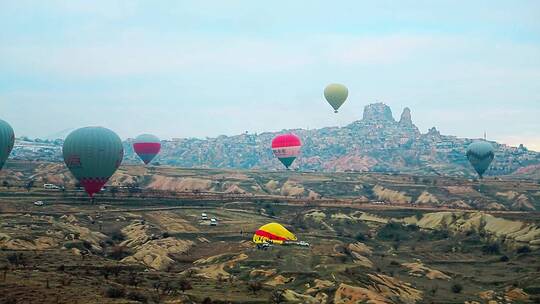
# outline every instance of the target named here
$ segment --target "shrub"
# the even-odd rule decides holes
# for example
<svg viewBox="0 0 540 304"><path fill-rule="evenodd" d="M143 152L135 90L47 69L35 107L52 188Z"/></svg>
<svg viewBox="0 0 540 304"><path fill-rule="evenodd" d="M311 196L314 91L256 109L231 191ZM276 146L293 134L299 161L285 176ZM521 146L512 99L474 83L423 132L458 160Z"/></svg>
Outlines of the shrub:
<svg viewBox="0 0 540 304"><path fill-rule="evenodd" d="M501 262L507 262L509 261L509 257L505 255L504 255L498 260Z"/></svg>
<svg viewBox="0 0 540 304"><path fill-rule="evenodd" d="M25 258L22 253L11 253L7 255L7 259L10 264L15 266L24 265L25 263Z"/></svg>
<svg viewBox="0 0 540 304"><path fill-rule="evenodd" d="M355 236L355 240L360 241L366 241L366 238L364 234L363 233L359 233Z"/></svg>
<svg viewBox="0 0 540 304"><path fill-rule="evenodd" d="M121 298L125 296L125 292L124 289L116 287L110 286L106 288L105 292L105 296L109 298Z"/></svg>
<svg viewBox="0 0 540 304"><path fill-rule="evenodd" d="M116 230L111 233L111 239L115 241L123 241L125 240L125 236L124 235L120 230Z"/></svg>
<svg viewBox="0 0 540 304"><path fill-rule="evenodd" d="M179 288L182 292L186 292L184 291L192 289L192 285L191 284L188 280L182 279L181 279L178 284Z"/></svg>
<svg viewBox="0 0 540 304"><path fill-rule="evenodd" d="M407 230L414 232L414 231L418 231L419 229L420 228L416 225L414 224L410 224L406 226Z"/></svg>
<svg viewBox="0 0 540 304"><path fill-rule="evenodd" d="M463 291L463 286L461 284L457 283L451 286L451 289L453 293L461 293L462 289Z"/></svg>
<svg viewBox="0 0 540 304"><path fill-rule="evenodd" d="M119 260L129 255L129 254L125 247L123 246L115 246L111 248L109 255L112 258L116 260Z"/></svg>
<svg viewBox="0 0 540 304"><path fill-rule="evenodd" d="M250 281L248 285L248 289L255 294L262 289L262 285L261 282L255 281Z"/></svg>
<svg viewBox="0 0 540 304"><path fill-rule="evenodd" d="M170 236L169 232L163 232L162 234L162 238L166 238L170 237Z"/></svg>
<svg viewBox="0 0 540 304"><path fill-rule="evenodd" d="M500 247L498 243L490 243L492 244L487 244L482 247L482 252L486 254L499 254L500 252Z"/></svg>
<svg viewBox="0 0 540 304"><path fill-rule="evenodd" d="M212 302L211 298L207 297L202 301L202 304L213 304L213 300Z"/></svg>
<svg viewBox="0 0 540 304"><path fill-rule="evenodd" d="M91 249L91 243L90 245L87 241L75 240L73 241L68 241L63 244L63 245L66 249L70 249L75 248L81 251L87 251L90 247Z"/></svg>
<svg viewBox="0 0 540 304"><path fill-rule="evenodd" d="M400 224L393 222L388 222L386 225L381 228L377 234L377 238L384 240L395 240L393 241L407 240L409 237L409 233Z"/></svg>
<svg viewBox="0 0 540 304"><path fill-rule="evenodd" d="M148 301L148 297L145 295L139 292L135 291L132 291L128 293L126 297L127 299L140 302L145 303Z"/></svg>
<svg viewBox="0 0 540 304"><path fill-rule="evenodd" d="M530 253L531 251L530 247L528 246L522 246L518 248L517 251L518 254Z"/></svg>
<svg viewBox="0 0 540 304"><path fill-rule="evenodd" d="M285 302L285 298L283 294L284 292L281 290L274 290L271 295L270 298L270 302L272 303L279 304L283 302Z"/></svg>

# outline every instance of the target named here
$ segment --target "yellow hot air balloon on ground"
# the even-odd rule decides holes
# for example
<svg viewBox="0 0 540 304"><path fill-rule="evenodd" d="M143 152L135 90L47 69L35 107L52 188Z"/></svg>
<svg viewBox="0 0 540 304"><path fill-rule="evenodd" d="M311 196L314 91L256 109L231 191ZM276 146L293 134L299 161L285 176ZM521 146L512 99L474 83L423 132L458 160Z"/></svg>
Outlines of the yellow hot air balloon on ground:
<svg viewBox="0 0 540 304"><path fill-rule="evenodd" d="M280 224L274 222L262 226L257 230L253 236L253 242L257 244L271 243L276 244L282 244L288 241L297 241L297 237Z"/></svg>

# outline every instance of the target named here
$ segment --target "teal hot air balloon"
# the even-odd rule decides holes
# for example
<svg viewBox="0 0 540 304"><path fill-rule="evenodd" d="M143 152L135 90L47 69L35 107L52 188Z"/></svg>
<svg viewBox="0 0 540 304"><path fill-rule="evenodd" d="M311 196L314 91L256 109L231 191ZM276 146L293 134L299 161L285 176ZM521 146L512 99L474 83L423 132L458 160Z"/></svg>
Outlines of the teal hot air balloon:
<svg viewBox="0 0 540 304"><path fill-rule="evenodd" d="M123 157L123 148L121 140L117 134L110 130L102 127L85 127L76 130L69 134L64 142L63 149L63 157L66 164L70 171L78 180L90 197L97 193L114 173L121 164Z"/></svg>
<svg viewBox="0 0 540 304"><path fill-rule="evenodd" d="M14 132L11 126L5 121L0 119L0 169L2 168L10 153L13 148L14 144Z"/></svg>
<svg viewBox="0 0 540 304"><path fill-rule="evenodd" d="M481 179L483 175L488 168L494 158L494 150L492 145L486 141L478 141L469 145L466 155L469 161L474 168L478 174Z"/></svg>
<svg viewBox="0 0 540 304"><path fill-rule="evenodd" d="M333 83L334 84L329 84L324 90L324 94L325 98L330 105L334 108L334 112L337 113L342 104L345 102L348 96L348 91L347 87L341 84L337 84Z"/></svg>

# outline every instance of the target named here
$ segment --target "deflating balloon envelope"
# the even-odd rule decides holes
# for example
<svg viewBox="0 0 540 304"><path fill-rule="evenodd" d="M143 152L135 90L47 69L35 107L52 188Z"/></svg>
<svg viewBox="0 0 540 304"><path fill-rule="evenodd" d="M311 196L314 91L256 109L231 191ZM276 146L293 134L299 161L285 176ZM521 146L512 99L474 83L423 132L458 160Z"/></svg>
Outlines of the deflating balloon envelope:
<svg viewBox="0 0 540 304"><path fill-rule="evenodd" d="M159 152L161 148L161 143L158 137L150 134L142 134L137 137L134 142L133 145L134 150L144 163L147 164L151 162Z"/></svg>
<svg viewBox="0 0 540 304"><path fill-rule="evenodd" d="M121 164L123 157L123 148L121 140L116 133L108 129L101 127L85 127L76 130L69 134L64 142L63 149L63 157L67 167L84 188L90 197L97 193L114 173Z"/></svg>
<svg viewBox="0 0 540 304"><path fill-rule="evenodd" d="M270 223L260 227L253 236L253 242L258 244L265 243L271 243L282 244L286 241L296 241L297 237L280 224L278 223Z"/></svg>
<svg viewBox="0 0 540 304"><path fill-rule="evenodd" d="M0 119L0 169L2 168L6 161L13 148L15 139L14 132L11 126L5 121Z"/></svg>
<svg viewBox="0 0 540 304"><path fill-rule="evenodd" d="M492 145L486 141L478 141L469 145L466 155L469 161L479 175L481 179L484 173L488 168L494 158L494 150Z"/></svg>

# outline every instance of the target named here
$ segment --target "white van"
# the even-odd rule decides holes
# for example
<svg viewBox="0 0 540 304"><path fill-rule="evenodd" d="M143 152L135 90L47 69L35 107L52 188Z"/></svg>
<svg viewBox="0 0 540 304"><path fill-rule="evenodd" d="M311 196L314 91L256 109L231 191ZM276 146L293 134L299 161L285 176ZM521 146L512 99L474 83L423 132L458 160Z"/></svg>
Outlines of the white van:
<svg viewBox="0 0 540 304"><path fill-rule="evenodd" d="M201 216L201 220L208 220L208 215L206 213L202 213Z"/></svg>
<svg viewBox="0 0 540 304"><path fill-rule="evenodd" d="M218 224L217 220L214 218L213 217L210 221L210 226L217 226Z"/></svg>

